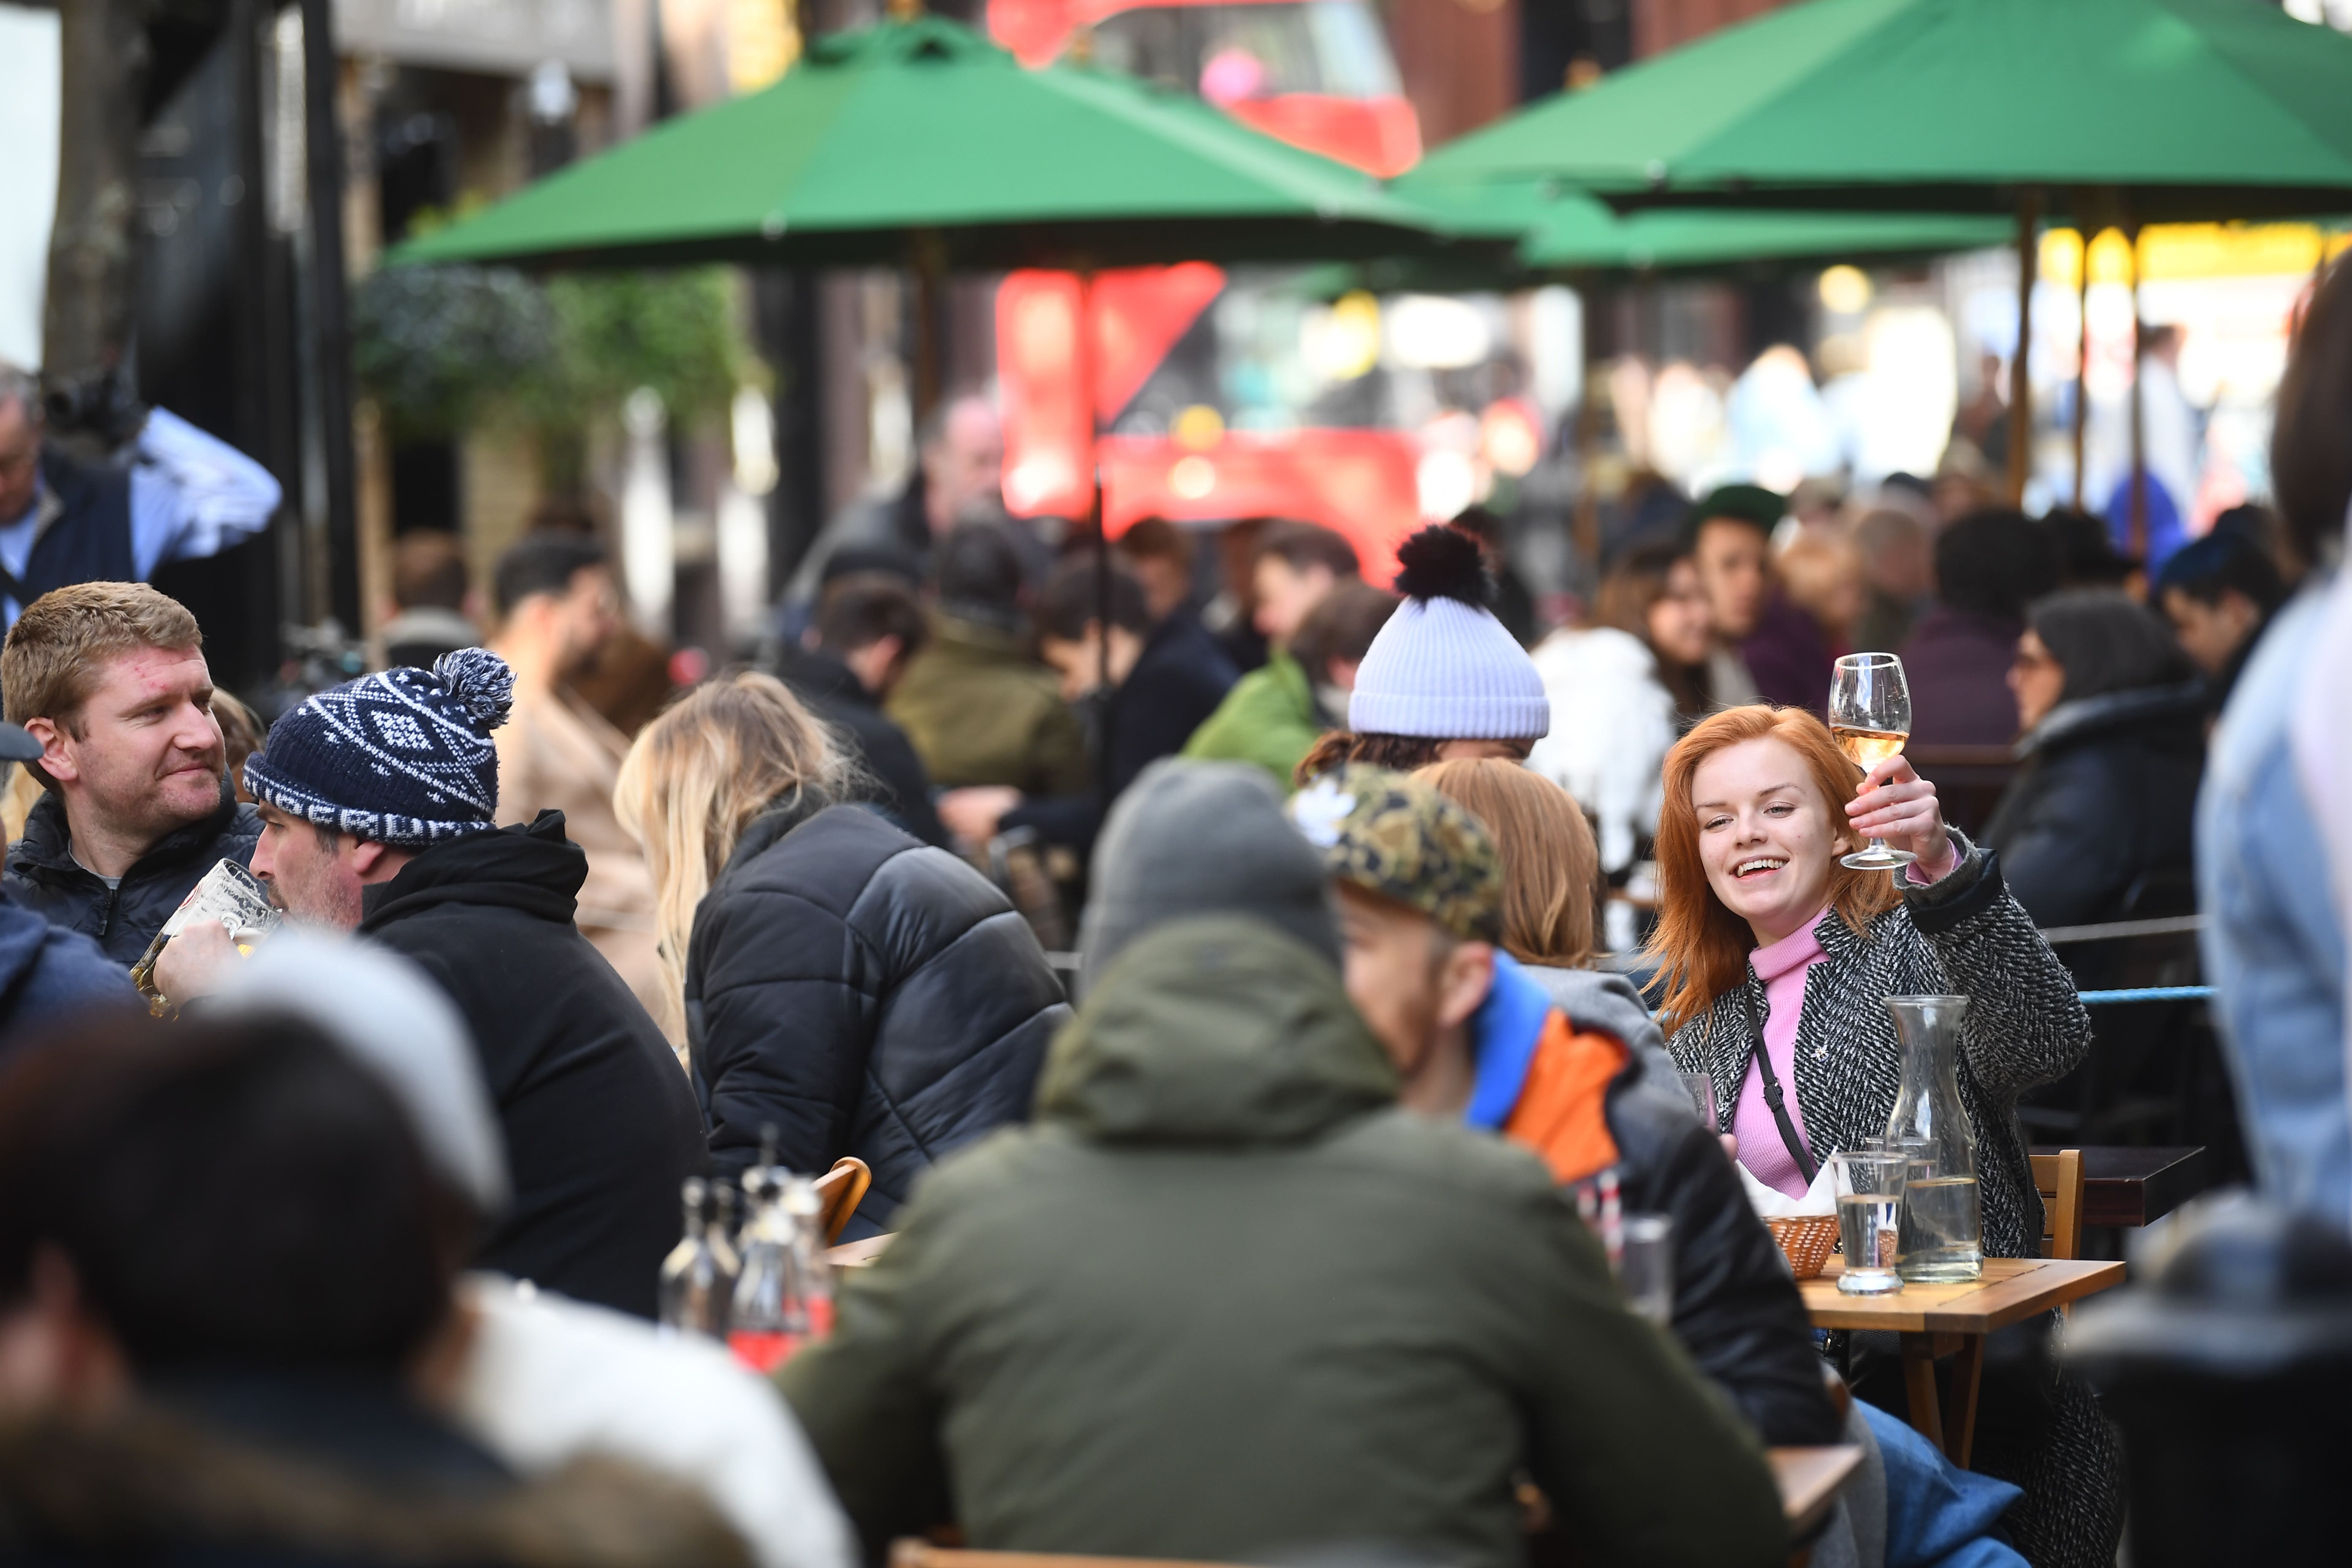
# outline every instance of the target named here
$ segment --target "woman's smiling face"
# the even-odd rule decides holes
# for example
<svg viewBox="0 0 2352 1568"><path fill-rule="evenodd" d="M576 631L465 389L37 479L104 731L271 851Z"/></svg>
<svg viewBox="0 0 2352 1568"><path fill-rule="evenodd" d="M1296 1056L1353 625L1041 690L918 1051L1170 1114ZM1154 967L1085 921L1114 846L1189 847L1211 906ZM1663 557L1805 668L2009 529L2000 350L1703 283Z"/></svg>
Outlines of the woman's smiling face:
<svg viewBox="0 0 2352 1568"><path fill-rule="evenodd" d="M1710 887L1720 902L1748 923L1760 946L1791 934L1812 919L1825 904L1835 857L1850 847L1847 836L1832 824L1832 811L1801 755L1784 742L1768 736L1717 750L1703 760L1692 774L1692 800L1698 826L1699 852Z"/></svg>

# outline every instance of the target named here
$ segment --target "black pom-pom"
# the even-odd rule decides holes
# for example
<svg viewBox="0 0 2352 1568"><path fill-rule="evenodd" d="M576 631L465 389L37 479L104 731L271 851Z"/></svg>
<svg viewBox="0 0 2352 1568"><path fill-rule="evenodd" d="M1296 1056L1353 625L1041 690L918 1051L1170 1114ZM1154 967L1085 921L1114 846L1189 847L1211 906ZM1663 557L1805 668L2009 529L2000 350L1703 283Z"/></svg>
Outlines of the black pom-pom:
<svg viewBox="0 0 2352 1568"><path fill-rule="evenodd" d="M1434 524L1410 536L1398 549L1399 572L1392 585L1399 594L1416 599L1451 598L1483 609L1490 607L1495 595L1495 584L1476 540L1455 528Z"/></svg>

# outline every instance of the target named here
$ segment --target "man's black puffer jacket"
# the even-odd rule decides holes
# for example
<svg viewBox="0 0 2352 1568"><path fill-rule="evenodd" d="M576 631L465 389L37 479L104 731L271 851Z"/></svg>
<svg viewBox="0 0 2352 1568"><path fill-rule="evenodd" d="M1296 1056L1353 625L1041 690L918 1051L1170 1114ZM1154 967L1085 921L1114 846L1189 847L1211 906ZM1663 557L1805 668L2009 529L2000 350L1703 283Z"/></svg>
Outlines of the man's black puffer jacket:
<svg viewBox="0 0 2352 1568"><path fill-rule="evenodd" d="M114 889L74 860L62 800L53 792L45 794L28 814L24 837L10 848L6 889L16 902L44 916L50 924L93 937L109 958L127 967L136 962L203 875L224 858L248 865L262 826L254 806L240 804L224 776L219 806L205 819L168 834L131 867Z"/></svg>
<svg viewBox="0 0 2352 1568"><path fill-rule="evenodd" d="M920 1173L946 1152L1000 1125L1025 1120L1047 1043L1069 1016L1060 986L1026 924L995 887L951 853L923 845L863 805L836 805L803 791L785 796L748 827L695 915L684 983L694 1079L704 1110L714 1170L731 1174L755 1160L765 1125L777 1129L780 1163L796 1171L821 1172L844 1154L865 1160L875 1178L849 1236L885 1230Z"/></svg>
<svg viewBox="0 0 2352 1568"><path fill-rule="evenodd" d="M1624 976L1528 965L1522 972L1542 987L1577 1029L1609 1033L1628 1046L1632 1057L1605 1091L1604 1118L1621 1155L1622 1200L1625 1212L1671 1215L1675 1295L1672 1331L1700 1369L1721 1386L1769 1446L1807 1446L1839 1442L1842 1424L1826 1393L1822 1363L1811 1348L1811 1326L1783 1256L1749 1204L1735 1167L1714 1131L1701 1121L1655 1025Z"/></svg>

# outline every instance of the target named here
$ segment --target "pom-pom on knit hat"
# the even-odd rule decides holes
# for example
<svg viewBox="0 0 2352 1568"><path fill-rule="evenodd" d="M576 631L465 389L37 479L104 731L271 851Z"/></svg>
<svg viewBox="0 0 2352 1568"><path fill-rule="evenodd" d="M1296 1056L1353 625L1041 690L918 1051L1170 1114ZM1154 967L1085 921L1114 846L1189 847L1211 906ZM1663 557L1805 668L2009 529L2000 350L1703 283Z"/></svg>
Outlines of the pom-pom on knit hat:
<svg viewBox="0 0 2352 1568"><path fill-rule="evenodd" d="M1400 570L1393 585L1405 599L1383 626L1360 663L1349 706L1349 728L1355 732L1441 739L1534 741L1549 732L1550 701L1530 658L1488 609L1494 588L1475 539L1448 526L1433 526L1412 535L1399 549Z"/></svg>
<svg viewBox="0 0 2352 1568"><path fill-rule="evenodd" d="M245 784L257 800L319 826L393 846L421 847L492 829L498 796L497 754L488 734L506 721L511 704L514 676L503 659L475 647L444 655L431 671L404 667L360 678L310 697L272 725L264 748L245 763Z"/></svg>

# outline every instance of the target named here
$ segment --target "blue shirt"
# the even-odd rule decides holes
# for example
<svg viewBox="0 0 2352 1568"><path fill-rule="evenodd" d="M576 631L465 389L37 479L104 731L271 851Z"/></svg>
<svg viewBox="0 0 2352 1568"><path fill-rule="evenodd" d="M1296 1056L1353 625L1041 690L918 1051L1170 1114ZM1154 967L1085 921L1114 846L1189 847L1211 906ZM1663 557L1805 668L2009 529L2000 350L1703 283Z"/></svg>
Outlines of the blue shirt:
<svg viewBox="0 0 2352 1568"><path fill-rule="evenodd" d="M160 406L151 411L135 444L136 464L130 472L129 502L132 559L137 577L143 582L166 562L210 556L266 526L280 503L282 489L265 467ZM26 571L48 495L42 486L23 515L0 527L0 564L20 578ZM12 626L23 608L13 597L0 594L0 629Z"/></svg>

